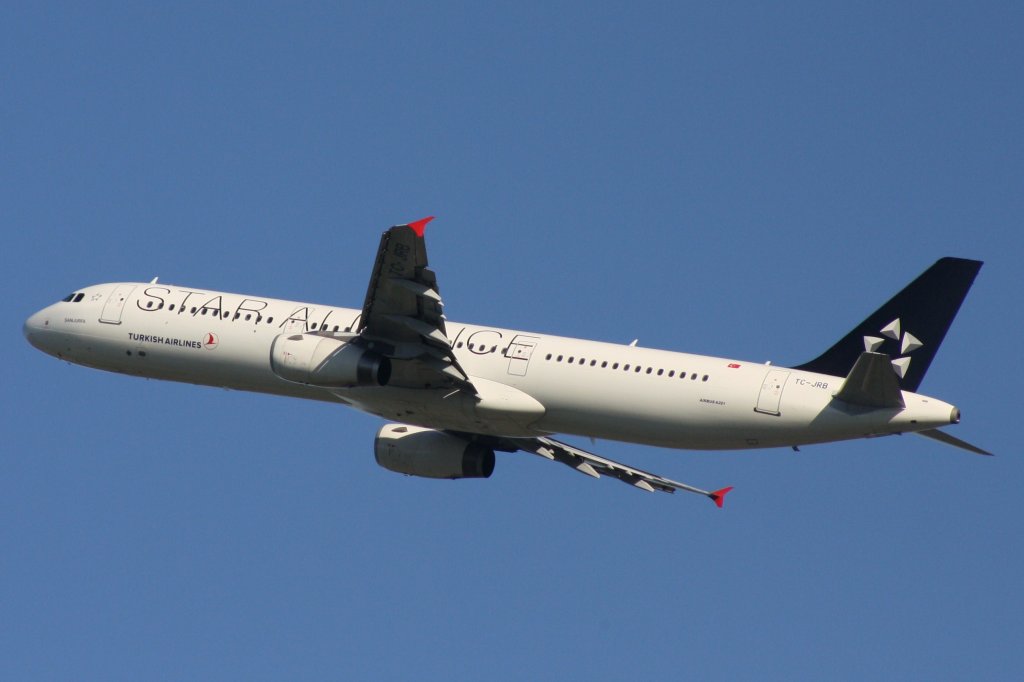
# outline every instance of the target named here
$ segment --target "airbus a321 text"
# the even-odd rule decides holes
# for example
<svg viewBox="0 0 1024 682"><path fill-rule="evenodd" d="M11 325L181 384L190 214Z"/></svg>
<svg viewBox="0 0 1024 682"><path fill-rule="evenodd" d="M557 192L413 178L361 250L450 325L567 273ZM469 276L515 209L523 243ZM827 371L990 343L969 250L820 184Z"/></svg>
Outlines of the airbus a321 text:
<svg viewBox="0 0 1024 682"><path fill-rule="evenodd" d="M647 491L685 491L706 495L720 507L729 488L708 491L610 460L552 438L559 433L682 449L743 449L801 445L913 432L980 454L991 454L938 429L959 422L961 413L953 405L916 392L980 268L980 261L943 257L818 358L791 368L447 321L435 274L428 266L424 235L429 218L384 231L361 310L202 290L159 283L112 283L85 287L32 315L24 324L24 334L35 348L72 363L132 375L341 403L389 420L375 436L375 457L380 466L408 475L447 479L491 476L497 451L532 453L596 478L607 475Z"/></svg>

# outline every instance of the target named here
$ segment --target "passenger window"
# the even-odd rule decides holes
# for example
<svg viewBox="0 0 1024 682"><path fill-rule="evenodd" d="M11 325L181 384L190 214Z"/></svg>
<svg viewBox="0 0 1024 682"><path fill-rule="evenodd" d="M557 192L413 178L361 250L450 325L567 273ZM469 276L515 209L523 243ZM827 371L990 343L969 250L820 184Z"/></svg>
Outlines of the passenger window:
<svg viewBox="0 0 1024 682"><path fill-rule="evenodd" d="M175 308L175 304L170 304L168 308L169 311L173 311Z"/></svg>
<svg viewBox="0 0 1024 682"><path fill-rule="evenodd" d="M608 365L607 361L602 361L601 366L602 368L606 368Z"/></svg>
<svg viewBox="0 0 1024 682"><path fill-rule="evenodd" d="M629 371L630 367L630 365L629 364L625 364L623 368L625 372L626 371Z"/></svg>
<svg viewBox="0 0 1024 682"><path fill-rule="evenodd" d="M709 375L705 375L701 378L703 382L707 382L709 379Z"/></svg>
<svg viewBox="0 0 1024 682"><path fill-rule="evenodd" d="M669 374L667 375L671 378L675 376L675 372L674 370L670 370Z"/></svg>
<svg viewBox="0 0 1024 682"><path fill-rule="evenodd" d="M268 325L269 324L273 323L273 317L269 317L267 320Z"/></svg>

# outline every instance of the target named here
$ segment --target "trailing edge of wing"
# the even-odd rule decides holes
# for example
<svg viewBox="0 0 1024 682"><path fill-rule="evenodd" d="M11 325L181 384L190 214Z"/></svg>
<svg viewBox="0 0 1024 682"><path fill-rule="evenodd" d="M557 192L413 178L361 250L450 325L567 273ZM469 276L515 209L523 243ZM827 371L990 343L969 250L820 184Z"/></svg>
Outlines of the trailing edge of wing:
<svg viewBox="0 0 1024 682"><path fill-rule="evenodd" d="M606 475L649 492L657 491L671 493L677 490L695 493L708 497L719 507L723 506L725 495L734 488L729 487L714 491L708 491L676 481L611 460L599 456L550 438L541 437L525 439L507 439L514 448L562 463L582 473L596 478Z"/></svg>

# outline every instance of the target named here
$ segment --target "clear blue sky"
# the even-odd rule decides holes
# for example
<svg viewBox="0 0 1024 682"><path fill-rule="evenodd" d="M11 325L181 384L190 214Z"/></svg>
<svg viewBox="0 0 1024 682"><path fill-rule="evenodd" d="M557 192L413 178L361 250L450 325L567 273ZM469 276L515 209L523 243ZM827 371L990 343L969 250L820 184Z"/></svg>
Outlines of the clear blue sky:
<svg viewBox="0 0 1024 682"><path fill-rule="evenodd" d="M1024 514L1020 422L1024 178L1021 3L706 3L376 4L267 4L9 4L0 11L0 191L5 332L0 496L0 679L632 679L657 676L698 679L1019 679L1024 672ZM371 452L378 419L329 405L128 378L64 364L33 350L20 335L23 318L79 286L106 281L146 280L351 306L361 304L380 230L433 213L427 244L452 319L785 364L814 357L938 257L953 254L987 261L921 390L960 405L965 421L952 432L999 454L988 460L910 436L788 450L697 454L598 441L599 453L702 486L736 486L724 511L694 496L645 494L609 480L595 481L527 455L503 455L488 481L433 482L396 476L377 467Z"/></svg>

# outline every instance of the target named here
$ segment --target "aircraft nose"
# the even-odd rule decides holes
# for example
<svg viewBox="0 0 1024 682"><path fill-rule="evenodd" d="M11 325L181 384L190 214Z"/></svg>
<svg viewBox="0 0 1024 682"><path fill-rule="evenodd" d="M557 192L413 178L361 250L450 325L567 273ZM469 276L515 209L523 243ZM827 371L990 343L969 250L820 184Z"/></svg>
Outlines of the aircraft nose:
<svg viewBox="0 0 1024 682"><path fill-rule="evenodd" d="M23 327L23 333L27 340L34 346L38 346L39 336L49 328L49 317L44 309L35 313L25 320Z"/></svg>

